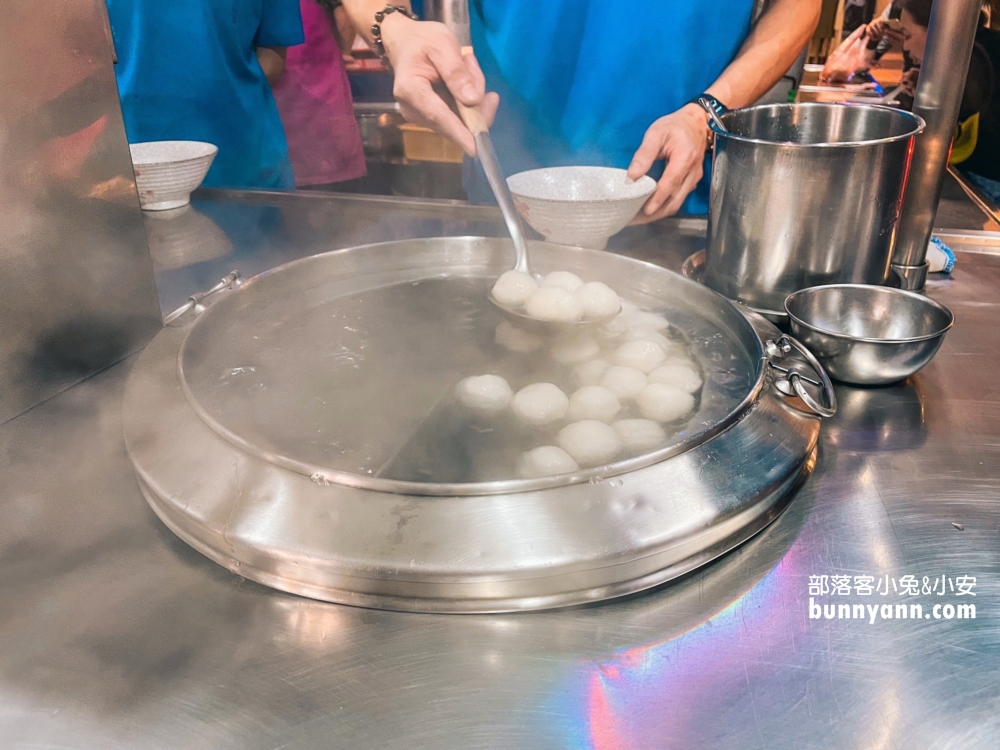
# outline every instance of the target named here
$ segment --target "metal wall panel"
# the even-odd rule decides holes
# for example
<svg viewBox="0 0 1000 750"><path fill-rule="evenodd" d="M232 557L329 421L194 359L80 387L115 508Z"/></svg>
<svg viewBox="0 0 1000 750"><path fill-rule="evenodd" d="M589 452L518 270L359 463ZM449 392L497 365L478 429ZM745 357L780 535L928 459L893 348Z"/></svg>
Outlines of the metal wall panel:
<svg viewBox="0 0 1000 750"><path fill-rule="evenodd" d="M162 325L116 85L110 34L104 0L3 0L0 27L0 424L142 346Z"/></svg>

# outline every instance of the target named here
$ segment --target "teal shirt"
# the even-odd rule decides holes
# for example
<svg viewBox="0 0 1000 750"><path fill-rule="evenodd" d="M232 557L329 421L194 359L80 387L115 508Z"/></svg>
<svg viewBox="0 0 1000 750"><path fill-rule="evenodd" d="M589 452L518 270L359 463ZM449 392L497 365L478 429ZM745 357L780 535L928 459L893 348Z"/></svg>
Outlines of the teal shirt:
<svg viewBox="0 0 1000 750"><path fill-rule="evenodd" d="M501 106L491 133L505 175L545 166L581 164L627 168L647 129L657 118L673 112L709 87L732 60L749 32L754 0L470 0L473 44L490 89L500 92ZM490 193L481 173L466 165L466 187L472 199L485 199ZM707 177L684 206L688 213L707 213Z"/></svg>
<svg viewBox="0 0 1000 750"><path fill-rule="evenodd" d="M256 59L257 46L289 47L304 41L298 0L106 0L119 61L116 70L126 130L130 143L161 140L198 140L216 144L220 150L204 182L206 186L255 189L294 189L295 182L282 123L269 85Z"/></svg>

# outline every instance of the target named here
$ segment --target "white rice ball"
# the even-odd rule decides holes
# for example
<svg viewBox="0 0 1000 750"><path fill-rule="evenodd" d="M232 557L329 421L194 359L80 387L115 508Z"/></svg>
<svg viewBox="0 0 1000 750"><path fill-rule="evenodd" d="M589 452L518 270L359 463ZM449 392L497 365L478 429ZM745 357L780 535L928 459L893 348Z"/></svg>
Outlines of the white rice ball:
<svg viewBox="0 0 1000 750"><path fill-rule="evenodd" d="M694 409L695 401L691 395L671 385L660 383L651 383L642 391L637 400L641 412L646 418L659 422L672 422L688 414Z"/></svg>
<svg viewBox="0 0 1000 750"><path fill-rule="evenodd" d="M494 340L500 346L512 352L529 353L536 351L544 344L541 338L515 326L508 321L504 321L496 328Z"/></svg>
<svg viewBox="0 0 1000 750"><path fill-rule="evenodd" d="M531 275L517 270L511 270L502 274L492 288L492 294L495 300L505 307L515 308L522 306L533 293L538 289L539 285Z"/></svg>
<svg viewBox="0 0 1000 750"><path fill-rule="evenodd" d="M693 394L701 388L703 382L700 374L692 363L679 360L668 360L666 363L649 374L648 379L650 383L662 383L671 385L686 393Z"/></svg>
<svg viewBox="0 0 1000 750"><path fill-rule="evenodd" d="M616 422L612 425L625 448L630 451L644 451L652 449L665 443L667 438L666 431L656 422L645 419L626 419Z"/></svg>
<svg viewBox="0 0 1000 750"><path fill-rule="evenodd" d="M515 394L511 403L515 415L525 423L535 426L543 426L563 419L566 415L569 404L569 398L556 386L549 383L536 383L525 387Z"/></svg>
<svg viewBox="0 0 1000 750"><path fill-rule="evenodd" d="M556 446L543 446L522 454L517 463L517 473L520 478L525 479L539 478L578 471L580 466L566 451Z"/></svg>
<svg viewBox="0 0 1000 750"><path fill-rule="evenodd" d="M496 413L506 409L511 402L513 395L512 389L504 378L494 375L483 375L464 378L458 385L456 390L459 400L468 407L490 413Z"/></svg>
<svg viewBox="0 0 1000 750"><path fill-rule="evenodd" d="M561 287L550 286L540 288L529 297L525 304L526 311L529 316L536 319L549 322L572 323L580 320L583 314L582 308L572 293Z"/></svg>
<svg viewBox="0 0 1000 750"><path fill-rule="evenodd" d="M600 347L592 337L585 335L562 339L555 343L551 350L551 355L554 360L563 364L575 364L596 357L600 352Z"/></svg>
<svg viewBox="0 0 1000 750"><path fill-rule="evenodd" d="M590 385L598 385L602 377L611 366L610 362L606 359L602 358L598 358L577 365L574 369L574 376L579 385L583 386Z"/></svg>
<svg viewBox="0 0 1000 750"><path fill-rule="evenodd" d="M577 276L571 272L563 271L555 271L544 277L541 283L541 287L555 287L564 289L572 293L584 286L584 282Z"/></svg>
<svg viewBox="0 0 1000 750"><path fill-rule="evenodd" d="M620 399L625 400L636 399L648 383L646 375L634 368L621 366L614 366L607 370L600 379L599 384L613 392Z"/></svg>
<svg viewBox="0 0 1000 750"><path fill-rule="evenodd" d="M640 310L632 310L621 313L623 320L630 330L642 330L640 329L660 331L669 328L669 322L661 315Z"/></svg>
<svg viewBox="0 0 1000 750"><path fill-rule="evenodd" d="M588 282L574 293L583 310L584 318L589 319L607 318L616 315L621 307L620 300L616 292L606 285L600 282Z"/></svg>
<svg viewBox="0 0 1000 750"><path fill-rule="evenodd" d="M686 353L682 345L670 339L659 332L651 329L642 329L633 331L631 329L624 337L624 341L646 340L658 344L668 356L684 357Z"/></svg>
<svg viewBox="0 0 1000 750"><path fill-rule="evenodd" d="M654 342L643 339L626 342L615 353L614 358L615 364L636 369L644 373L649 373L661 365L666 360L666 353L660 345Z"/></svg>
<svg viewBox="0 0 1000 750"><path fill-rule="evenodd" d="M609 343L621 340L629 334L629 330L626 324L619 315L606 323L602 324L595 333L599 340Z"/></svg>
<svg viewBox="0 0 1000 750"><path fill-rule="evenodd" d="M557 442L580 466L597 466L611 461L622 451L622 443L615 430L608 425L596 420L585 420L568 425L559 432Z"/></svg>
<svg viewBox="0 0 1000 750"><path fill-rule="evenodd" d="M567 415L570 420L578 421L591 419L610 423L622 408L616 395L609 389L599 386L585 386L571 394Z"/></svg>

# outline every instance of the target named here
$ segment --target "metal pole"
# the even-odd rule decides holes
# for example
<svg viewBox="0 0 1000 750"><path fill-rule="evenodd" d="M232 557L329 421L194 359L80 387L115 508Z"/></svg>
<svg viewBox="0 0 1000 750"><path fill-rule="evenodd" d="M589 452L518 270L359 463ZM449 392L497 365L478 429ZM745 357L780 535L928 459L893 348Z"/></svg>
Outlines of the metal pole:
<svg viewBox="0 0 1000 750"><path fill-rule="evenodd" d="M932 7L925 51L921 65L913 112L926 120L926 130L915 138L913 155L898 226L892 268L900 276L904 289L917 290L924 288L927 271L926 252L933 228L975 38L982 0L935 0Z"/></svg>
<svg viewBox="0 0 1000 750"><path fill-rule="evenodd" d="M440 22L449 27L457 36L460 44L464 46L471 45L471 41L469 29L470 25L468 0L425 0L424 11L426 19Z"/></svg>

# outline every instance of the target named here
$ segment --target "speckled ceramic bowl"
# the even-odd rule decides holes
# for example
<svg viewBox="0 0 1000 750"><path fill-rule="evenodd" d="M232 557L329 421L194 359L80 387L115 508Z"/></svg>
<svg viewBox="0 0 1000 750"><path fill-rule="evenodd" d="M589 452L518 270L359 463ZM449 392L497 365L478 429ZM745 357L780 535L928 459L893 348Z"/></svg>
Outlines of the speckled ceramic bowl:
<svg viewBox="0 0 1000 750"><path fill-rule="evenodd" d="M167 210L187 205L190 201L190 193L199 186L204 179L218 151L218 147L209 143L193 141L157 141L131 144L130 148L141 207L148 211Z"/></svg>
<svg viewBox="0 0 1000 750"><path fill-rule="evenodd" d="M519 212L527 223L551 242L603 250L610 237L620 231L634 218L657 184L646 175L634 182L626 178L626 170L604 167L573 166L549 168L522 172L508 178L508 184Z"/></svg>

